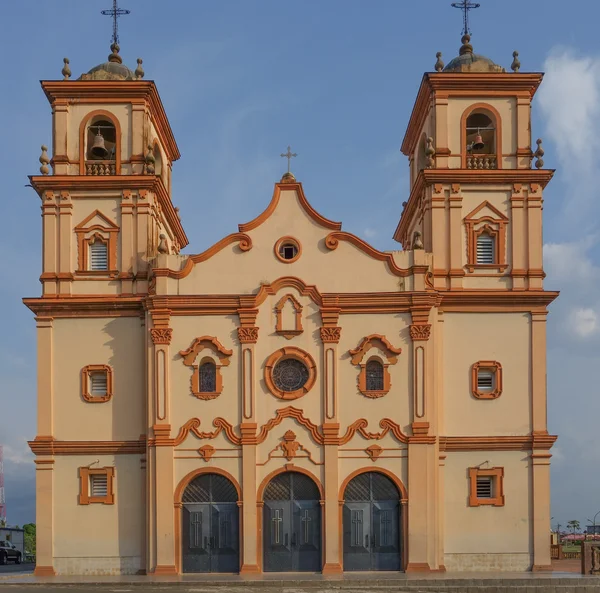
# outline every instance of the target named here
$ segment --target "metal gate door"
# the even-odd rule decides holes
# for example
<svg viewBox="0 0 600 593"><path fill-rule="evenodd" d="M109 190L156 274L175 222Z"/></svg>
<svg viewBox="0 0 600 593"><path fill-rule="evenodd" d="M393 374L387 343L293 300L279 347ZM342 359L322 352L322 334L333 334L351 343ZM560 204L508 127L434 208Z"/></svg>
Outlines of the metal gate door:
<svg viewBox="0 0 600 593"><path fill-rule="evenodd" d="M400 539L400 521L399 494L397 488L389 478L377 472L370 472L359 475L349 482L344 493L345 502L343 512L344 570L352 571L369 570L387 570L396 571L401 570Z"/></svg>
<svg viewBox="0 0 600 593"><path fill-rule="evenodd" d="M231 482L226 478L217 474L203 474L189 484L183 494L182 531L182 564L183 572L237 572L239 568L239 510L237 504L237 491Z"/></svg>
<svg viewBox="0 0 600 593"><path fill-rule="evenodd" d="M280 572L291 572L304 571L317 572L321 570L321 512L318 487L309 477L299 473L289 472L276 476L265 489L263 519L263 565L265 571Z"/></svg>

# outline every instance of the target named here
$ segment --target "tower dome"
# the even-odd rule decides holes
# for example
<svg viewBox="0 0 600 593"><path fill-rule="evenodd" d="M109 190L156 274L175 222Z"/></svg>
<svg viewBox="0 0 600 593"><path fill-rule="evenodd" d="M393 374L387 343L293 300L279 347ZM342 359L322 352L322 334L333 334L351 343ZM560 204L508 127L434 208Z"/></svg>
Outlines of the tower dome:
<svg viewBox="0 0 600 593"><path fill-rule="evenodd" d="M504 68L494 63L491 59L473 52L473 47L470 42L470 34L465 34L462 38L462 45L459 52L459 56L450 61L443 70L443 72L488 73L501 73L506 72Z"/></svg>
<svg viewBox="0 0 600 593"><path fill-rule="evenodd" d="M112 52L108 57L108 61L94 67L86 73L81 75L80 80L113 80L134 81L139 79L136 73L123 64L121 56L119 54L120 47L116 42L111 45Z"/></svg>

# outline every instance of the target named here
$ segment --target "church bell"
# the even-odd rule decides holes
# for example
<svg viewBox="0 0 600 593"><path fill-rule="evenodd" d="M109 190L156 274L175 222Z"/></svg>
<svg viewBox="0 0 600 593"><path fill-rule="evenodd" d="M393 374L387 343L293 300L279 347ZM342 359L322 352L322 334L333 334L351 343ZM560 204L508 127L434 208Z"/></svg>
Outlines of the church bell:
<svg viewBox="0 0 600 593"><path fill-rule="evenodd" d="M98 129L90 152L93 157L97 159L101 159L105 160L109 158L109 153L105 146L104 138Z"/></svg>
<svg viewBox="0 0 600 593"><path fill-rule="evenodd" d="M478 130L478 132L473 143L473 149L480 150L484 148L485 146L481 135Z"/></svg>

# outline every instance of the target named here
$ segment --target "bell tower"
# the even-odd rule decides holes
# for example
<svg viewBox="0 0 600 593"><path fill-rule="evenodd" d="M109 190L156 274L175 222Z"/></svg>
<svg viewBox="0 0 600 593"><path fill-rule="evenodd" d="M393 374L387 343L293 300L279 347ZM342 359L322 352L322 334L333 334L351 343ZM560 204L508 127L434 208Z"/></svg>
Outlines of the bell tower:
<svg viewBox="0 0 600 593"><path fill-rule="evenodd" d="M510 73L489 59L474 52L470 35L465 32L458 56L445 66L440 52L433 72L424 74L401 150L409 158L411 190L394 237L409 250L417 237L434 256L434 287L439 290L489 289L522 291L543 289L542 242L542 192L554 173L544 168L542 143L539 139L534 153L531 147L531 103L543 77L542 73L521 73L518 52L514 52Z"/></svg>
<svg viewBox="0 0 600 593"><path fill-rule="evenodd" d="M31 183L42 200L43 228L43 268L41 277L43 296L140 295L148 292L148 262L159 253L178 253L188 242L177 212L171 201L171 174L173 162L181 157L154 81L145 81L141 58L134 72L123 63L115 37L107 60L73 81L69 59L65 58L61 80L43 80L41 86L52 108L52 157L48 156L46 147L42 147L40 175L31 177Z"/></svg>

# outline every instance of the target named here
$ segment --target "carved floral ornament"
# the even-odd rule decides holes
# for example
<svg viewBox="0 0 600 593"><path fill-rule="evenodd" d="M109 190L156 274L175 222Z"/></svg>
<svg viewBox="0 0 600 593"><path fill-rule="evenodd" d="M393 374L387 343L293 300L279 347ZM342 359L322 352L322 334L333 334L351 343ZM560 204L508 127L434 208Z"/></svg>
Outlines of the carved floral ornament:
<svg viewBox="0 0 600 593"><path fill-rule="evenodd" d="M360 367L357 385L359 392L372 399L381 397L388 393L391 388L391 380L388 367L396 364L398 360L397 356L401 353L401 349L393 347L384 335L373 334L364 338L356 349L350 351L352 363ZM378 355L367 357L368 352L373 348L377 348L386 355L384 360Z"/></svg>
<svg viewBox="0 0 600 593"><path fill-rule="evenodd" d="M414 324L410 326L410 336L413 341L426 341L429 339L431 331L431 324Z"/></svg>
<svg viewBox="0 0 600 593"><path fill-rule="evenodd" d="M152 340L155 345L168 345L171 343L172 335L172 328L152 328L150 331Z"/></svg>
<svg viewBox="0 0 600 593"><path fill-rule="evenodd" d="M184 365L192 367L191 388L192 394L199 399L206 400L214 399L222 393L223 385L221 373L221 368L230 364L229 359L233 352L225 348L216 337L204 336L195 339L189 348L179 352L183 359ZM211 352L211 356L204 356L198 360L198 355L206 349Z"/></svg>

